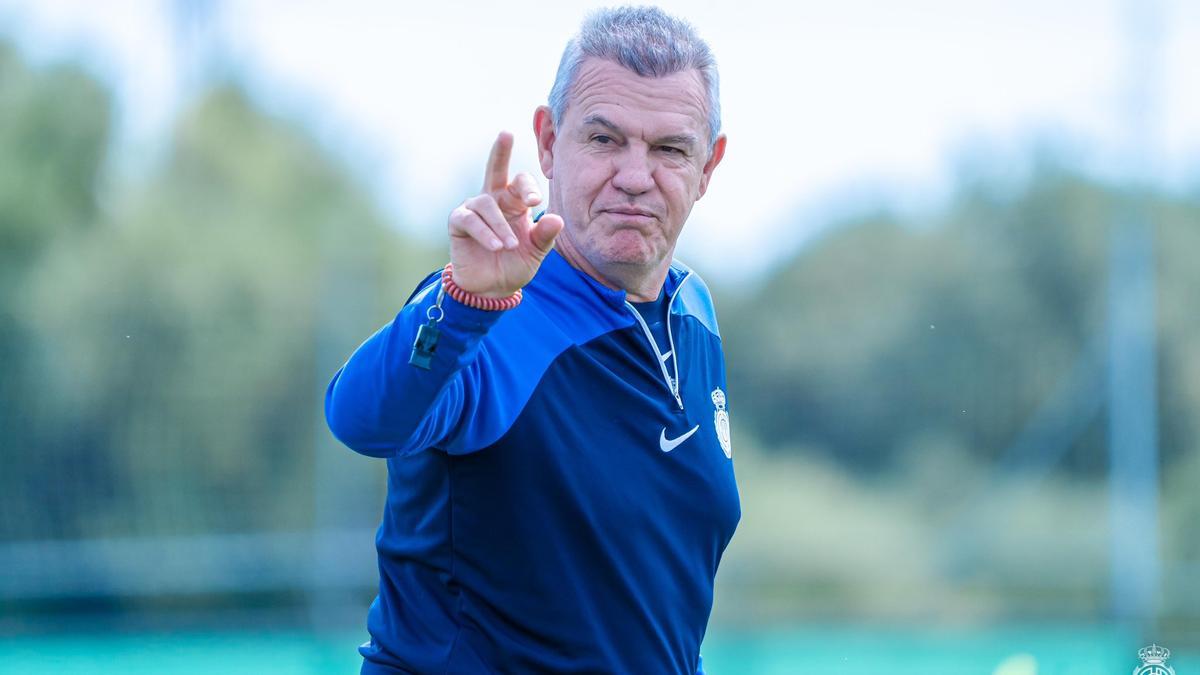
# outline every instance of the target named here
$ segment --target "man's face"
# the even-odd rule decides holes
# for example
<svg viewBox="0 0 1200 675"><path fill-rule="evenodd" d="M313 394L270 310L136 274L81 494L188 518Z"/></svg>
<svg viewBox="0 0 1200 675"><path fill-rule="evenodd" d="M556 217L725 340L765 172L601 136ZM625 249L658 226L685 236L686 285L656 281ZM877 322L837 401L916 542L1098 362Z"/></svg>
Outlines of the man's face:
<svg viewBox="0 0 1200 675"><path fill-rule="evenodd" d="M623 265L653 270L670 259L680 233L695 201L705 193L711 173L723 155L725 140L722 136L710 154L706 90L698 71L692 70L656 78L643 78L613 62L591 58L583 61L565 113L557 128L550 128L548 109L540 108L536 121L542 170L550 181L550 210L565 218L563 237L599 271Z"/></svg>

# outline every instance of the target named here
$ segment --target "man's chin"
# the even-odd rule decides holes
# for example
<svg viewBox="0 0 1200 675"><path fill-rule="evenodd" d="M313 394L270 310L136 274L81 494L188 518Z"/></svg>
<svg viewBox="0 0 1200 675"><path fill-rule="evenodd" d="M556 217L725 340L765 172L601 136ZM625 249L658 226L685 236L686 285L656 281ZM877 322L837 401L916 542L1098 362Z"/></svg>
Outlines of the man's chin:
<svg viewBox="0 0 1200 675"><path fill-rule="evenodd" d="M662 257L655 252L643 249L633 250L623 249L609 252L605 257L607 265L649 269L656 267L662 262Z"/></svg>
<svg viewBox="0 0 1200 675"><path fill-rule="evenodd" d="M617 235L604 250L604 257L609 264L626 266L652 268L661 263L664 254L642 237L622 237Z"/></svg>

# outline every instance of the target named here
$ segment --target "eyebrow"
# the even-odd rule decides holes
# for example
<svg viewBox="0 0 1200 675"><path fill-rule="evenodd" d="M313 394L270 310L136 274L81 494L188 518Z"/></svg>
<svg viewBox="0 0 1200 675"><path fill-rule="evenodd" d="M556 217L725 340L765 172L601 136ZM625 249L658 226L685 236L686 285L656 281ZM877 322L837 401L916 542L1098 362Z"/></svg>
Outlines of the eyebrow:
<svg viewBox="0 0 1200 675"><path fill-rule="evenodd" d="M622 133L619 127L599 114L592 114L585 118L583 122L584 126L600 125L616 133L620 134Z"/></svg>
<svg viewBox="0 0 1200 675"><path fill-rule="evenodd" d="M658 145L680 145L687 146L689 149L698 146L698 141L696 137L690 134L674 134L654 139L653 144ZM623 131L615 124L599 114L591 114L583 120L584 126L591 126L596 125L601 126L619 135L625 136Z"/></svg>

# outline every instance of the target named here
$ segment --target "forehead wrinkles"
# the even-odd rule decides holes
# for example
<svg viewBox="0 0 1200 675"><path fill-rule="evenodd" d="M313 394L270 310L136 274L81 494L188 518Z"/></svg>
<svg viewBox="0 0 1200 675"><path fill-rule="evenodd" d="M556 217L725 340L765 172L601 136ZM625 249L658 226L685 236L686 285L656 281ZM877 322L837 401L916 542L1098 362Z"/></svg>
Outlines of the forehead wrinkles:
<svg viewBox="0 0 1200 675"><path fill-rule="evenodd" d="M707 105L704 86L697 70L688 70L661 77L642 77L614 63L589 58L582 64L568 103L567 117L574 115L578 123L595 108L611 106L636 112L645 111L685 118L690 131L703 138L707 125Z"/></svg>

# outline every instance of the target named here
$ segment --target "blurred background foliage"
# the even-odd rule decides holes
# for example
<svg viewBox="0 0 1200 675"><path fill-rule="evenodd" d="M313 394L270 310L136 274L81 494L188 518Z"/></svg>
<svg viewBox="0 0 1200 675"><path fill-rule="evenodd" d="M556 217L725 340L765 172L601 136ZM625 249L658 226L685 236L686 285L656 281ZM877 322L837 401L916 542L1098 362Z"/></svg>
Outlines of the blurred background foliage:
<svg viewBox="0 0 1200 675"><path fill-rule="evenodd" d="M1105 334L1109 229L1128 194L1077 174L1049 159L1041 159L1027 185L1014 194L990 192L987 184L965 186L943 211L916 223L883 212L838 225L768 277L758 292L734 299L724 311L728 347L739 357L730 385L739 391L740 413L770 446L801 444L860 472L884 471L933 442L984 460L995 460L1061 380L1091 339ZM1194 299L1200 284L1200 269L1192 259L1200 244L1196 197L1150 194L1159 254L1160 329L1164 454L1169 461L1198 450L1192 415L1171 414L1196 404L1194 375L1200 361ZM1089 433L1067 455L1065 472L1096 477L1107 468L1103 436Z"/></svg>
<svg viewBox="0 0 1200 675"><path fill-rule="evenodd" d="M742 471L748 528L739 532L737 554L764 572L747 576L826 596L827 604L762 592L784 611L803 606L816 613L957 614L965 618L1024 616L1105 616L1109 550L1107 421L1102 392L1064 423L1078 428L1060 448L1033 446L1033 457L1014 455L1018 440L1075 369L1098 349L1107 349L1106 306L1111 222L1131 197L1149 201L1158 245L1159 436L1164 475L1164 554L1177 564L1167 594L1176 613L1189 616L1196 611L1195 566L1200 502L1194 490L1200 446L1195 411L1200 360L1196 300L1200 287L1200 213L1195 195L1139 194L1087 178L1049 157L1035 157L1030 179L1016 191L999 179L965 183L945 208L921 221L880 212L839 224L766 277L757 289L724 298L722 320L739 429L759 451ZM1103 369L1093 370L1089 385L1104 389Z"/></svg>
<svg viewBox="0 0 1200 675"><path fill-rule="evenodd" d="M1159 417L1163 472L1164 621L1194 626L1200 601L1200 495L1200 313L1195 312L1200 286L1200 188L1182 194L1101 183L1048 154L1031 153L1029 178L1018 185L984 174L967 176L945 205L917 217L881 210L840 221L749 285L718 288L744 518L721 570L714 626L826 618L973 622L1022 617L1098 620L1108 612L1107 444L1103 405L1084 409L1061 457L1030 474L1006 454L1089 350L1104 345L1111 223L1132 198L1149 205L1157 241ZM357 576L337 588L359 612L373 593L370 535L381 508L383 464L357 457L329 439L320 413L324 386L341 360L400 307L414 284L446 255L392 228L355 176L297 124L265 113L236 84L217 86L196 97L178 118L167 151L134 180L118 180L112 173L113 94L74 65L34 68L0 44L0 442L6 461L0 476L0 542L10 549L1 603L10 629L48 617L45 602L75 596L23 586L56 556L20 546L75 541L147 541L152 553L158 538L347 530L354 534ZM175 589L170 582L196 561L160 558L168 597L239 596L239 587ZM284 595L255 601L287 608L305 603ZM138 569L108 563L100 575L136 575ZM121 597L102 585L74 592Z"/></svg>
<svg viewBox="0 0 1200 675"><path fill-rule="evenodd" d="M4 442L21 460L0 476L6 512L0 531L6 539L149 535L306 527L311 521L312 447L321 386L315 355L321 308L330 287L364 286L398 288L433 259L392 232L348 174L297 128L259 112L236 86L207 91L179 120L168 151L155 171L134 185L115 185L104 172L112 115L110 97L99 83L75 69L31 70L5 49L0 90L4 107L0 226L4 244L3 352L6 363L3 392ZM377 323L389 308L372 306L376 293L346 300ZM362 334L367 322L346 329Z"/></svg>

